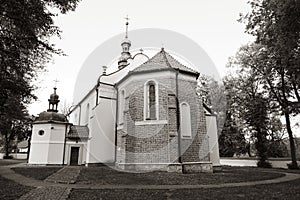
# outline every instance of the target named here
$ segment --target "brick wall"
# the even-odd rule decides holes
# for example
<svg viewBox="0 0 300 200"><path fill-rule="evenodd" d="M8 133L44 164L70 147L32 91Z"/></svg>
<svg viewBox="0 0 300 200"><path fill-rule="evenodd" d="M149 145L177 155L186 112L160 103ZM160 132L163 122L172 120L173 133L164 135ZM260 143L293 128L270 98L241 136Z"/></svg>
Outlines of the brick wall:
<svg viewBox="0 0 300 200"><path fill-rule="evenodd" d="M172 73L172 76L159 76L154 79L158 82L159 104L159 120L165 120L167 123L155 124L135 124L144 120L144 85L149 79L141 79L142 75L131 81L124 87L127 97L125 101L124 124L118 128L117 135L117 163L173 163L178 161L178 137L176 112L177 112L175 91L176 87L175 73ZM185 162L195 162L209 160L208 153L208 142L206 134L205 119L201 100L197 96L195 92L196 85L196 81L179 79L179 103L186 102L190 105L192 130L192 139L181 139L181 144L182 160Z"/></svg>

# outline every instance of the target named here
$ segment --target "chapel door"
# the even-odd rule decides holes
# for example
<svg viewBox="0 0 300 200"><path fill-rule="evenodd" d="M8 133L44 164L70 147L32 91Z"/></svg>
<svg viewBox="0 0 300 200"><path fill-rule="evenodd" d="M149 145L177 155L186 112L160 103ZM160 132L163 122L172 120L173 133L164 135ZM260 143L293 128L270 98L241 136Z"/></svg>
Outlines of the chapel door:
<svg viewBox="0 0 300 200"><path fill-rule="evenodd" d="M79 153L79 147L71 147L71 152L70 161L70 165L78 165Z"/></svg>

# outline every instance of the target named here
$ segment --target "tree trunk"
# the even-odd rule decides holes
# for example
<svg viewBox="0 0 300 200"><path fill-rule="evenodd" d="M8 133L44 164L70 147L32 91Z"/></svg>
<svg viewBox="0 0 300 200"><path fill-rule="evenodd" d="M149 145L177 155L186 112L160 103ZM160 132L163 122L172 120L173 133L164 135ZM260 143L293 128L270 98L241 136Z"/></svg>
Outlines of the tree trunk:
<svg viewBox="0 0 300 200"><path fill-rule="evenodd" d="M9 139L7 131L5 134L5 157L8 157L9 155Z"/></svg>
<svg viewBox="0 0 300 200"><path fill-rule="evenodd" d="M293 136L293 133L291 128L290 117L288 112L286 110L285 112L286 126L289 137L290 146L291 156L292 162L290 168L294 169L298 169L298 166L296 156L296 151L295 144Z"/></svg>

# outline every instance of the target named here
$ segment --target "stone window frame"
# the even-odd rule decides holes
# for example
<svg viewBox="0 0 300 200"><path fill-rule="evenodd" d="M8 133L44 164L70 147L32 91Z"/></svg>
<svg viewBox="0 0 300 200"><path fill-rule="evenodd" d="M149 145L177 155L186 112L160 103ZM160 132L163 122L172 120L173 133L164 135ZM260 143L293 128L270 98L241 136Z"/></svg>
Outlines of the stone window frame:
<svg viewBox="0 0 300 200"><path fill-rule="evenodd" d="M143 115L144 121L155 121L159 120L159 87L158 82L154 79L149 79L151 80L147 80L144 85L144 117ZM154 84L155 88L155 119L150 119L149 99L149 91L150 85Z"/></svg>
<svg viewBox="0 0 300 200"><path fill-rule="evenodd" d="M190 106L188 102L181 102L179 108L180 106L180 128L181 138L186 139L191 139L192 137L192 126L191 115L191 111ZM188 109L188 112L189 116L183 116L183 109L182 107L183 105L187 105ZM189 125L189 127L187 127L183 126L183 120L187 121L186 123L190 124ZM182 134L185 133L188 132L188 134Z"/></svg>

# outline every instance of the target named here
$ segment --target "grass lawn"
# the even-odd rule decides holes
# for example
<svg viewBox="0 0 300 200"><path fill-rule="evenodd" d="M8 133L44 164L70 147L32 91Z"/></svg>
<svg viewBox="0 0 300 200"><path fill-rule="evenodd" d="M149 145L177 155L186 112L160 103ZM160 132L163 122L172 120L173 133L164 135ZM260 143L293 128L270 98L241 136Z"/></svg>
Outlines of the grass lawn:
<svg viewBox="0 0 300 200"><path fill-rule="evenodd" d="M116 171L108 167L90 167L88 168L83 168L80 173L79 177L77 179L76 183L89 184L96 184L111 185L115 184L122 185L132 184L145 185L170 185L177 184L181 185L190 184L215 184L237 182L255 181L262 180L272 179L277 178L283 176L283 174L277 173L273 170L266 170L267 172L261 170L257 168L243 167L224 167L222 172L215 173L211 174L202 173L196 174L187 174L175 173L161 172L139 173L128 173Z"/></svg>
<svg viewBox="0 0 300 200"><path fill-rule="evenodd" d="M300 179L294 181L277 184L237 187L231 187L204 189L190 189L164 190L151 189L153 190L139 189L134 190L132 189L98 189L93 190L89 189L72 189L69 198L70 200L81 199L85 199L94 200L99 199L103 200L110 199L126 199L130 200L141 199L170 199L174 200L185 199L191 200L198 199L229 199L233 200L242 199L278 199L283 200L287 199L292 200L300 199ZM121 172L117 172L107 167L92 167L88 168L83 168L78 178L77 183L98 184L133 184L144 185L151 184L155 185L162 184L215 184L235 182L240 182L264 180L276 178L284 175L276 173L279 172L300 173L300 170L269 169L265 169L246 167L224 167L222 172L211 174L184 174L160 172L154 172L142 174L132 174Z"/></svg>
<svg viewBox="0 0 300 200"><path fill-rule="evenodd" d="M32 178L38 180L44 180L49 176L61 169L63 167L20 167L16 168L12 168L15 172L27 177Z"/></svg>
<svg viewBox="0 0 300 200"><path fill-rule="evenodd" d="M72 200L79 199L85 199L94 200L99 199L103 200L110 199L108 200L115 199L129 200L144 199L156 199L189 200L202 199L200 200L223 199L237 200L241 199L266 200L272 199L285 200L296 200L300 199L300 179L297 180L278 184L262 185L242 187L215 188L211 189L190 189L168 190L123 190L119 189L115 190L108 189L102 190L74 189L71 192L68 199Z"/></svg>
<svg viewBox="0 0 300 200"><path fill-rule="evenodd" d="M0 178L0 199L3 200L10 200L17 199L31 190L35 188L32 187L24 186L2 177L1 175Z"/></svg>

